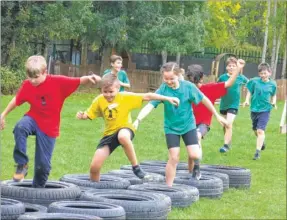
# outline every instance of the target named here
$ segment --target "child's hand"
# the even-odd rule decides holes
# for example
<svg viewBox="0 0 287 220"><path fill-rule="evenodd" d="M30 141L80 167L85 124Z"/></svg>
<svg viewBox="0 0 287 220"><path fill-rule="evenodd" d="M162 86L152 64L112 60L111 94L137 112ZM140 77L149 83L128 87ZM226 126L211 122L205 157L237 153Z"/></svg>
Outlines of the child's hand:
<svg viewBox="0 0 287 220"><path fill-rule="evenodd" d="M100 81L101 81L101 77L95 74L90 75L88 77L89 81L93 83L94 84L95 84Z"/></svg>
<svg viewBox="0 0 287 220"><path fill-rule="evenodd" d="M223 126L228 128L229 126L229 124L225 118L219 115L216 115L216 117L219 123Z"/></svg>
<svg viewBox="0 0 287 220"><path fill-rule="evenodd" d="M0 115L0 130L3 130L5 127L5 117L2 117L2 115Z"/></svg>
<svg viewBox="0 0 287 220"><path fill-rule="evenodd" d="M178 98L174 97L169 97L168 101L173 105L177 106L178 107L180 103L180 100Z"/></svg>
<svg viewBox="0 0 287 220"><path fill-rule="evenodd" d="M249 106L249 102L246 101L242 104L243 108L247 106Z"/></svg>
<svg viewBox="0 0 287 220"><path fill-rule="evenodd" d="M84 112L81 111L77 112L76 117L76 118L82 120L80 119L84 120L82 119L87 119L87 116Z"/></svg>
<svg viewBox="0 0 287 220"><path fill-rule="evenodd" d="M277 110L277 106L276 103L271 103L271 104L275 110Z"/></svg>
<svg viewBox="0 0 287 220"><path fill-rule="evenodd" d="M134 128L137 130L140 122L139 119L136 119L133 124Z"/></svg>

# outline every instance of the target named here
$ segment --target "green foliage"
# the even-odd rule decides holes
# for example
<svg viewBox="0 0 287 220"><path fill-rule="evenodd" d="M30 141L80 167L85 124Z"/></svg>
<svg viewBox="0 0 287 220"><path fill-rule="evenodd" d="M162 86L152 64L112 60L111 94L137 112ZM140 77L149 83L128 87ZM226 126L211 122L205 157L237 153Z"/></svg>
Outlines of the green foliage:
<svg viewBox="0 0 287 220"><path fill-rule="evenodd" d="M13 94L17 91L20 86L22 82L26 77L25 73L22 71L16 71L12 70L7 67L3 66L0 67L1 77L1 94L6 95Z"/></svg>

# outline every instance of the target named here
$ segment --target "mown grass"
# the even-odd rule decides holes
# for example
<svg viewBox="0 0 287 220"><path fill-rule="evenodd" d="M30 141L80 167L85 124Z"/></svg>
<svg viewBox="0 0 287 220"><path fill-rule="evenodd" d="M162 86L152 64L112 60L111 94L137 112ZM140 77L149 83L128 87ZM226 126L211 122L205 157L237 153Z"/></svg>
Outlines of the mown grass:
<svg viewBox="0 0 287 220"><path fill-rule="evenodd" d="M252 160L255 149L256 140L251 128L251 122L248 108L241 108L234 124L234 130L232 150L227 155L222 155L218 151L223 142L223 132L219 124L214 119L211 131L203 142L204 154L202 163L239 166L249 168L252 173L252 187L248 190L229 189L220 200L201 199L196 203L187 208L173 208L168 219L286 219L286 135L279 134L279 124L283 107L283 103L279 101L278 110L273 110L266 132L266 150L262 152L261 160L257 161ZM79 93L73 95L67 99L63 108L61 119L61 135L57 140L52 160L52 171L49 179L58 180L62 175L70 173L88 173L90 163L103 130L103 123L101 118L93 121L80 121L75 119L75 113L88 107L96 94ZM139 161L148 160L167 160L167 151L163 129L163 109L161 105L149 115L142 123L135 136L134 143ZM7 127L1 134L1 180L11 179L14 169L13 151L14 143L12 132L14 125L28 109L28 105L23 105L10 113L6 120ZM118 148L106 162L102 168L102 172L117 169L122 165L129 163L122 149ZM30 171L27 178L33 178L34 149L35 137L30 137L28 141L28 154L30 158ZM13 96L1 96L1 111L2 111ZM181 160L186 161L186 152L182 144L181 149ZM138 111L134 111L134 118Z"/></svg>

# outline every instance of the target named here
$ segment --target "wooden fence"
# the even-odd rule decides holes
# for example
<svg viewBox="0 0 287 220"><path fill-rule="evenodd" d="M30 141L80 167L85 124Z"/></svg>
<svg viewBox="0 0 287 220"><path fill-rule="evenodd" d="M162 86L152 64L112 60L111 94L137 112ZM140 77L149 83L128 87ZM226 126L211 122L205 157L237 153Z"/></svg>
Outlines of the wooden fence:
<svg viewBox="0 0 287 220"><path fill-rule="evenodd" d="M130 91L137 92L143 92L154 91L161 85L162 81L162 77L159 71L129 69L127 72L131 85ZM60 74L68 76L77 77L81 76L86 75L91 71L99 75L100 69L100 65L92 64L84 66L77 67L72 65L60 63L56 63L54 67L54 74ZM286 87L287 79L280 79L276 80L277 86L277 100L286 100L287 93L286 92ZM204 76L204 83L211 82L215 81L215 75L209 75L208 77ZM246 88L243 88L242 93L242 97L246 97Z"/></svg>

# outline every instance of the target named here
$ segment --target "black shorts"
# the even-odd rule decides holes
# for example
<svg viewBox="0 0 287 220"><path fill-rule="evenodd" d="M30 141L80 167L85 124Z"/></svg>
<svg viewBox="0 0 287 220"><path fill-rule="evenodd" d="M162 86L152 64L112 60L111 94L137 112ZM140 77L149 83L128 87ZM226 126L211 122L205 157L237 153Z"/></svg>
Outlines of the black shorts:
<svg viewBox="0 0 287 220"><path fill-rule="evenodd" d="M190 145L194 145L198 144L197 130L195 129L194 129L182 135L170 134L166 134L166 141L168 149L175 147L179 147L180 145L180 136L182 136L182 138L186 146Z"/></svg>
<svg viewBox="0 0 287 220"><path fill-rule="evenodd" d="M220 114L224 115L228 115L226 114L228 113L232 114L237 115L238 111L239 110L234 108L230 108L225 110L220 110Z"/></svg>
<svg viewBox="0 0 287 220"><path fill-rule="evenodd" d="M198 124L197 127L197 132L201 133L201 135L202 139L203 139L205 135L209 132L210 128L208 125L204 124Z"/></svg>
<svg viewBox="0 0 287 220"><path fill-rule="evenodd" d="M129 128L122 128L118 130L118 131L111 135L105 136L101 139L99 145L98 143L97 149L103 148L106 144L109 148L110 152L110 154L120 145L121 145L118 139L118 134L120 130L125 129L129 130L131 134L131 141L134 137L134 132Z"/></svg>

